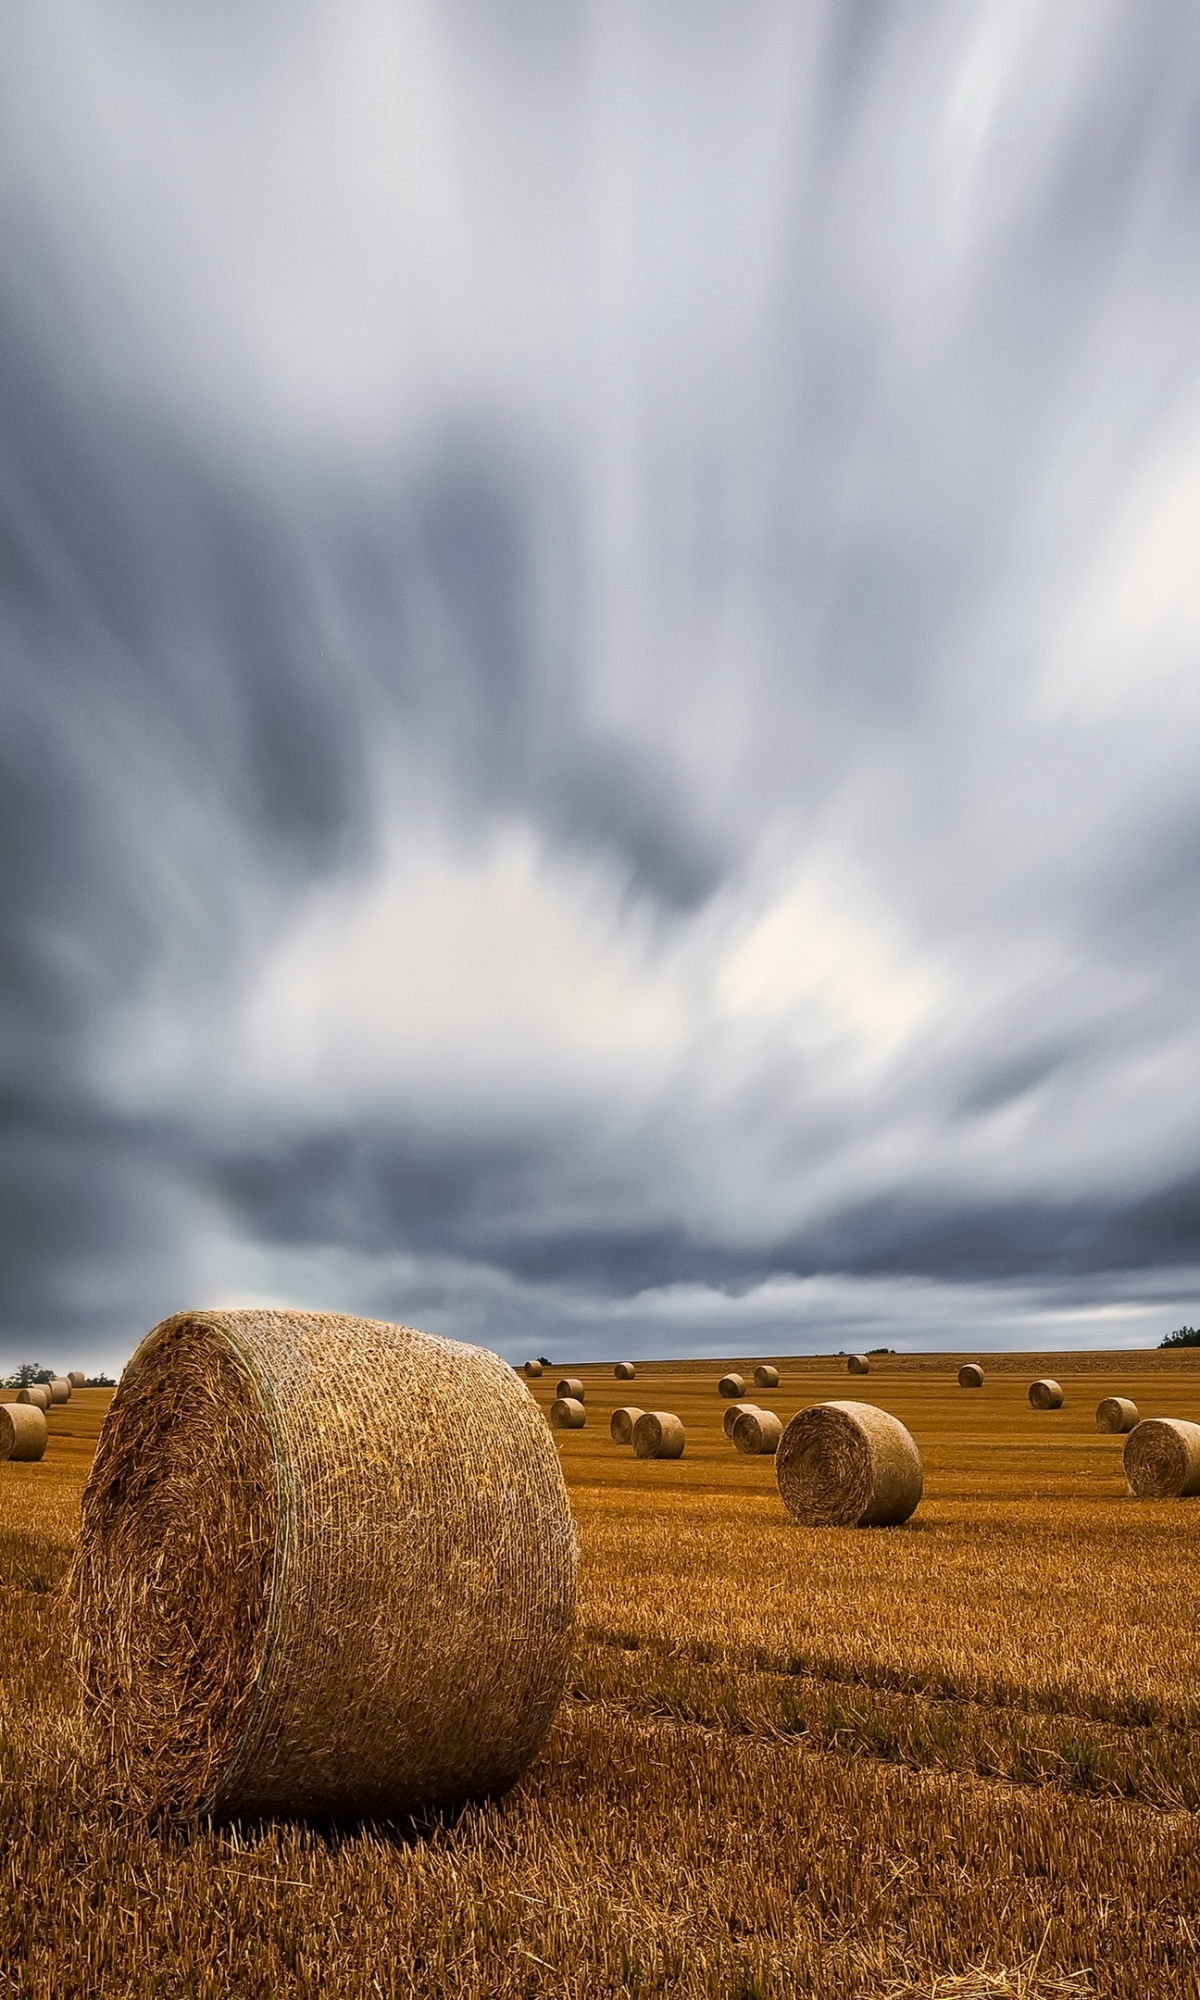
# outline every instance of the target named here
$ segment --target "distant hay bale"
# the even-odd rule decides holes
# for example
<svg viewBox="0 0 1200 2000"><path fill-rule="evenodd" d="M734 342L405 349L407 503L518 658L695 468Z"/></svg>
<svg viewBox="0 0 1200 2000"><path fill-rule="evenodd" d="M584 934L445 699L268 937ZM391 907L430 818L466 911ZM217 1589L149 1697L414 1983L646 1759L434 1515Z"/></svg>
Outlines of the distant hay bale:
<svg viewBox="0 0 1200 2000"><path fill-rule="evenodd" d="M543 1372L540 1362L533 1360L527 1360L523 1365L523 1373L527 1379L537 1379L541 1377Z"/></svg>
<svg viewBox="0 0 1200 2000"><path fill-rule="evenodd" d="M729 1373L720 1378L718 1385L718 1392L723 1398L736 1399L743 1396L745 1388L745 1381L741 1375L734 1373Z"/></svg>
<svg viewBox="0 0 1200 2000"><path fill-rule="evenodd" d="M633 1406L624 1406L614 1411L610 1420L610 1435L614 1442L624 1445L632 1444L633 1430L638 1420L643 1414L642 1410Z"/></svg>
<svg viewBox="0 0 1200 2000"><path fill-rule="evenodd" d="M1133 1494L1139 1498L1182 1498L1200 1496L1200 1424L1173 1418L1156 1418L1139 1422L1126 1439L1123 1456L1125 1474Z"/></svg>
<svg viewBox="0 0 1200 2000"><path fill-rule="evenodd" d="M15 1400L20 1405L30 1404L44 1412L50 1407L51 1401L49 1387L44 1384L32 1384L18 1390Z"/></svg>
<svg viewBox="0 0 1200 2000"><path fill-rule="evenodd" d="M614 1368L614 1375L617 1380L626 1381L634 1380L636 1376L636 1367L630 1362L618 1362Z"/></svg>
<svg viewBox="0 0 1200 2000"><path fill-rule="evenodd" d="M982 1388L984 1381L984 1372L978 1364L968 1363L959 1368L957 1380L961 1388Z"/></svg>
<svg viewBox="0 0 1200 2000"><path fill-rule="evenodd" d="M1061 1387L1054 1379L1044 1378L1032 1383L1027 1394L1030 1404L1035 1410L1044 1411L1061 1408L1063 1403L1063 1392Z"/></svg>
<svg viewBox="0 0 1200 2000"><path fill-rule="evenodd" d="M870 1362L867 1356L859 1354L851 1354L847 1359L847 1371L852 1374L859 1375L867 1375L870 1371Z"/></svg>
<svg viewBox="0 0 1200 2000"><path fill-rule="evenodd" d="M909 1518L920 1501L923 1485L921 1459L911 1435L899 1420L876 1407L852 1401L834 1401L808 1406L788 1423L776 1452L776 1478L784 1504L795 1519L806 1526L896 1526Z"/></svg>
<svg viewBox="0 0 1200 2000"><path fill-rule="evenodd" d="M760 1388L776 1388L779 1383L779 1376L778 1369L770 1364L763 1363L756 1366L754 1373L754 1381L756 1386Z"/></svg>
<svg viewBox="0 0 1200 2000"><path fill-rule="evenodd" d="M137 1808L180 1819L303 1816L322 1821L395 1816L500 1790L518 1776L538 1749L561 1696L572 1641L576 1554L570 1512L557 1452L535 1403L496 1355L402 1327L298 1310L177 1314L144 1339L126 1370L104 1425L83 1500L80 1540L70 1582L75 1661L84 1683L88 1733L109 1789Z"/></svg>
<svg viewBox="0 0 1200 2000"><path fill-rule="evenodd" d="M71 1395L71 1384L66 1378L58 1377L52 1379L48 1385L51 1405L61 1405L69 1402Z"/></svg>
<svg viewBox="0 0 1200 2000"><path fill-rule="evenodd" d="M1132 1432L1139 1421L1139 1414L1136 1404L1130 1399L1114 1396L1101 1399L1096 1411L1096 1427L1099 1432L1110 1434L1123 1434Z"/></svg>
<svg viewBox="0 0 1200 2000"><path fill-rule="evenodd" d="M745 1410L752 1410L758 1407L754 1404L743 1401L737 1401L729 1404L723 1413L723 1427L725 1438L732 1440L734 1426L739 1415Z"/></svg>
<svg viewBox="0 0 1200 2000"><path fill-rule="evenodd" d="M733 1427L732 1441L737 1451L747 1455L770 1455L776 1452L782 1436L782 1423L777 1414L757 1407L741 1409Z"/></svg>
<svg viewBox="0 0 1200 2000"><path fill-rule="evenodd" d="M556 1396L561 1400L571 1400L581 1403L585 1401L585 1391L583 1382L578 1378L564 1378L557 1383Z"/></svg>
<svg viewBox="0 0 1200 2000"><path fill-rule="evenodd" d="M642 1412L634 1426L632 1439L636 1457L643 1459L678 1459L684 1454L685 1434L683 1424L675 1414L661 1411Z"/></svg>
<svg viewBox="0 0 1200 2000"><path fill-rule="evenodd" d="M86 1377L84 1372L80 1370L68 1371L67 1379L73 1389L81 1388L85 1386L86 1382Z"/></svg>
<svg viewBox="0 0 1200 2000"><path fill-rule="evenodd" d="M584 1427L586 1422L586 1412L584 1404L575 1397L560 1397L551 1404L550 1419L552 1427L566 1429L579 1429Z"/></svg>
<svg viewBox="0 0 1200 2000"><path fill-rule="evenodd" d="M35 1404L0 1404L0 1460L34 1462L41 1459L46 1449L48 1433L45 1415Z"/></svg>

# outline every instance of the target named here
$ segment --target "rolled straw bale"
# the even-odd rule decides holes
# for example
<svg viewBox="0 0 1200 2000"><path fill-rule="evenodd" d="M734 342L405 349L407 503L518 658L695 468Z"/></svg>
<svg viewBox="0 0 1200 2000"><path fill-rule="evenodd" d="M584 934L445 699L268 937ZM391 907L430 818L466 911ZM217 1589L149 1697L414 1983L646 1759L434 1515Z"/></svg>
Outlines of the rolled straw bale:
<svg viewBox="0 0 1200 2000"><path fill-rule="evenodd" d="M1060 1385L1052 1379L1044 1378L1032 1383L1027 1394L1030 1404L1035 1410L1044 1411L1061 1408L1063 1401L1063 1392Z"/></svg>
<svg viewBox="0 0 1200 2000"><path fill-rule="evenodd" d="M770 1455L776 1452L782 1436L782 1423L777 1414L757 1407L741 1409L733 1427L731 1440L738 1452L748 1455Z"/></svg>
<svg viewBox="0 0 1200 2000"><path fill-rule="evenodd" d="M630 1362L618 1362L614 1368L614 1375L617 1380L626 1381L634 1380L636 1376L636 1367Z"/></svg>
<svg viewBox="0 0 1200 2000"><path fill-rule="evenodd" d="M779 1376L778 1369L770 1364L763 1363L756 1366L754 1373L754 1381L756 1386L760 1388L776 1388L779 1383Z"/></svg>
<svg viewBox="0 0 1200 2000"><path fill-rule="evenodd" d="M642 1410L633 1406L624 1406L614 1411L610 1420L610 1435L614 1442L624 1445L631 1444L634 1426L643 1414Z"/></svg>
<svg viewBox="0 0 1200 2000"><path fill-rule="evenodd" d="M22 1405L29 1404L44 1412L50 1407L51 1398L48 1386L44 1384L34 1384L21 1388L16 1395L16 1402Z"/></svg>
<svg viewBox="0 0 1200 2000"><path fill-rule="evenodd" d="M535 1360L527 1360L523 1365L523 1373L527 1379L537 1379L541 1377L543 1372L541 1364Z"/></svg>
<svg viewBox="0 0 1200 2000"><path fill-rule="evenodd" d="M52 1379L48 1385L50 1396L51 1405L57 1405L66 1404L71 1398L71 1384L66 1378L58 1377Z"/></svg>
<svg viewBox="0 0 1200 2000"><path fill-rule="evenodd" d="M36 1405L17 1403L0 1405L0 1460L33 1462L41 1459L46 1448L48 1434L45 1414Z"/></svg>
<svg viewBox="0 0 1200 2000"><path fill-rule="evenodd" d="M730 1373L719 1379L718 1386L718 1393L724 1398L732 1400L743 1397L745 1386L744 1378L740 1374Z"/></svg>
<svg viewBox="0 0 1200 2000"><path fill-rule="evenodd" d="M859 1354L851 1354L847 1359L847 1371L852 1374L859 1375L865 1375L870 1373L870 1362L867 1356Z"/></svg>
<svg viewBox="0 0 1200 2000"><path fill-rule="evenodd" d="M734 1425L742 1411L754 1409L758 1407L750 1402L738 1401L729 1404L723 1413L723 1427L725 1438L732 1440Z"/></svg>
<svg viewBox="0 0 1200 2000"><path fill-rule="evenodd" d="M984 1374L982 1368L976 1363L966 1363L959 1369L957 1378L959 1386L963 1388L982 1388L984 1381Z"/></svg>
<svg viewBox="0 0 1200 2000"><path fill-rule="evenodd" d="M572 1429L584 1428L586 1421L585 1405L576 1398L560 1397L551 1404L550 1420L554 1428Z"/></svg>
<svg viewBox="0 0 1200 2000"><path fill-rule="evenodd" d="M1130 1399L1114 1396L1101 1399L1096 1411L1096 1427L1098 1431L1110 1434L1124 1434L1132 1432L1140 1420L1136 1404Z"/></svg>
<svg viewBox="0 0 1200 2000"><path fill-rule="evenodd" d="M1200 1424L1173 1418L1156 1418L1139 1422L1126 1439L1123 1456L1125 1474L1133 1494L1139 1498L1180 1498L1200 1496Z"/></svg>
<svg viewBox="0 0 1200 2000"><path fill-rule="evenodd" d="M853 1401L834 1401L808 1406L788 1423L776 1453L777 1482L784 1504L795 1519L808 1526L854 1526L897 1525L908 1519L921 1499L923 1480L920 1456L911 1435L899 1420L876 1407Z"/></svg>
<svg viewBox="0 0 1200 2000"><path fill-rule="evenodd" d="M559 1458L537 1406L497 1355L405 1328L298 1310L177 1314L146 1337L127 1368L103 1428L86 1490L70 1595L90 1735L111 1787L140 1808L182 1819L307 1816L322 1820L393 1816L502 1789L525 1768L540 1744L562 1693L572 1638L577 1553Z"/></svg>
<svg viewBox="0 0 1200 2000"><path fill-rule="evenodd" d="M564 1378L558 1382L556 1389L556 1396L560 1399L565 1400L569 1399L581 1403L585 1401L585 1391L583 1382L578 1378Z"/></svg>
<svg viewBox="0 0 1200 2000"><path fill-rule="evenodd" d="M73 1389L81 1388L85 1386L86 1380L85 1372L78 1370L68 1371L67 1379Z"/></svg>
<svg viewBox="0 0 1200 2000"><path fill-rule="evenodd" d="M676 1415L661 1411L641 1413L634 1426L633 1435L634 1452L638 1458L678 1459L683 1455L685 1443L684 1426Z"/></svg>

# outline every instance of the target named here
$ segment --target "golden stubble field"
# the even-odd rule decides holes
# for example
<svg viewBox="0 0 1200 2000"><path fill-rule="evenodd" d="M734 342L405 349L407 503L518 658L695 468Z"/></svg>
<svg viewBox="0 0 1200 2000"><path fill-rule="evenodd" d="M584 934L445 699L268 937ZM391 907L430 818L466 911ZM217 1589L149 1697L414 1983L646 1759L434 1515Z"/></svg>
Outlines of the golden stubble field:
<svg viewBox="0 0 1200 2000"><path fill-rule="evenodd" d="M780 1358L780 1390L747 1393L784 1416L829 1395L876 1402L909 1425L925 1458L925 1500L907 1527L888 1531L803 1531L783 1515L770 1460L739 1457L723 1439L715 1362L646 1365L625 1385L606 1367L570 1366L586 1383L587 1429L557 1434L582 1542L579 1643L568 1695L540 1759L510 1796L419 1828L246 1828L167 1836L126 1819L95 1793L66 1659L61 1599L80 1493L108 1393L84 1390L51 1417L52 1444L40 1466L0 1465L0 1583L4 1620L3 1706L0 1710L0 1994L43 1996L448 1996L813 1996L818 2000L1004 1995L1200 1996L1200 1696L1196 1683L1200 1502L1136 1503L1125 1492L1120 1440L1095 1433L1094 1406L1103 1394L1132 1394L1143 1414L1200 1418L1200 1353L989 1358L982 1391L957 1388L957 1356L882 1358L857 1382L838 1364ZM676 1410L689 1432L681 1462L640 1462L608 1440L608 1415L620 1403ZM1033 1414L1025 1389L1042 1372L1063 1382L1064 1410ZM548 1409L558 1370L530 1387Z"/></svg>

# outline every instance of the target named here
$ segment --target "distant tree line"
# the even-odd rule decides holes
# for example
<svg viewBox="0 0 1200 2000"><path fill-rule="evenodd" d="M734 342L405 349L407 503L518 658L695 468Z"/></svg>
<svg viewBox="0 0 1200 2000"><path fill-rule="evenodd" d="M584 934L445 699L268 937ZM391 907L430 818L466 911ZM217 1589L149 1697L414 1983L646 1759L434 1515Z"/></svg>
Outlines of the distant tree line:
<svg viewBox="0 0 1200 2000"><path fill-rule="evenodd" d="M48 1383L55 1378L57 1371L35 1362L24 1362L0 1379L0 1384L6 1387L26 1387L39 1383ZM115 1387L115 1380L103 1372L93 1377L86 1378L85 1387Z"/></svg>
<svg viewBox="0 0 1200 2000"><path fill-rule="evenodd" d="M1163 1349L1200 1347L1200 1328L1184 1326L1168 1334L1158 1345Z"/></svg>

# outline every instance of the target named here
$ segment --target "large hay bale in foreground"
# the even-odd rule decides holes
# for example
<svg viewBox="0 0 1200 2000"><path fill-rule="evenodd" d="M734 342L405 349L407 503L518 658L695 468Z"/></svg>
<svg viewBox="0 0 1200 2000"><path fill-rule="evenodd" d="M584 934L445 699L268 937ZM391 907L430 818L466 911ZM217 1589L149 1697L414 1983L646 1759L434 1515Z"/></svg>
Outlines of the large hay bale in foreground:
<svg viewBox="0 0 1200 2000"><path fill-rule="evenodd" d="M550 1419L552 1427L566 1429L579 1429L585 1427L586 1419L585 1405L577 1399L569 1397L559 1397L551 1404Z"/></svg>
<svg viewBox="0 0 1200 2000"><path fill-rule="evenodd" d="M1099 1432L1110 1434L1126 1434L1131 1432L1139 1422L1139 1414L1136 1404L1130 1399L1113 1396L1100 1400L1096 1412L1096 1427Z"/></svg>
<svg viewBox="0 0 1200 2000"><path fill-rule="evenodd" d="M642 1410L633 1406L624 1406L614 1411L610 1420L610 1438L619 1444L628 1445L632 1443L633 1431L638 1420L643 1414Z"/></svg>
<svg viewBox="0 0 1200 2000"><path fill-rule="evenodd" d="M53 1378L47 1386L49 1390L51 1405L61 1405L69 1402L71 1395L71 1384L65 1377Z"/></svg>
<svg viewBox="0 0 1200 2000"><path fill-rule="evenodd" d="M626 1381L634 1380L636 1376L636 1369L634 1364L630 1362L618 1362L614 1367L614 1375L617 1380Z"/></svg>
<svg viewBox="0 0 1200 2000"><path fill-rule="evenodd" d="M153 1330L129 1363L106 1420L83 1499L81 1532L70 1588L89 1735L114 1787L130 1804L181 1817L387 1817L504 1788L524 1769L540 1745L564 1687L574 1617L575 1541L558 1455L536 1403L496 1355L412 1330L345 1317L285 1310L180 1314Z"/></svg>
<svg viewBox="0 0 1200 2000"><path fill-rule="evenodd" d="M46 1418L42 1410L33 1404L18 1403L0 1404L0 1460L35 1462L41 1459L46 1449L48 1434Z"/></svg>
<svg viewBox="0 0 1200 2000"><path fill-rule="evenodd" d="M978 1364L968 1363L959 1368L957 1379L959 1386L965 1388L982 1388L984 1381L984 1372Z"/></svg>
<svg viewBox="0 0 1200 2000"><path fill-rule="evenodd" d="M556 1396L562 1400L572 1400L582 1404L585 1399L585 1391L583 1381L578 1378L564 1378L558 1382L556 1389Z"/></svg>
<svg viewBox="0 0 1200 2000"><path fill-rule="evenodd" d="M806 1526L896 1526L909 1518L922 1498L923 1478L920 1456L911 1435L899 1420L876 1407L853 1401L833 1401L806 1407L788 1423L776 1453L777 1484L785 1505L794 1518Z"/></svg>
<svg viewBox="0 0 1200 2000"><path fill-rule="evenodd" d="M719 1396L728 1399L737 1399L743 1396L745 1388L744 1378L740 1374L728 1373L720 1378L717 1385Z"/></svg>
<svg viewBox="0 0 1200 2000"><path fill-rule="evenodd" d="M1063 1392L1060 1385L1051 1378L1044 1378L1032 1383L1027 1394L1031 1407L1040 1411L1054 1410L1063 1406Z"/></svg>
<svg viewBox="0 0 1200 2000"><path fill-rule="evenodd" d="M1138 1423L1126 1440L1123 1453L1124 1470L1132 1492L1137 1498L1180 1498L1200 1496L1200 1424L1173 1418L1155 1418Z"/></svg>
<svg viewBox="0 0 1200 2000"><path fill-rule="evenodd" d="M523 1373L527 1379L537 1379L541 1377L543 1372L541 1363L532 1359L526 1361L523 1365Z"/></svg>
<svg viewBox="0 0 1200 2000"><path fill-rule="evenodd" d="M852 1374L859 1375L866 1375L870 1373L870 1361L866 1355L858 1354L852 1354L847 1357L847 1371Z"/></svg>
<svg viewBox="0 0 1200 2000"><path fill-rule="evenodd" d="M754 1404L743 1401L729 1403L723 1413L723 1430L726 1438L732 1440L734 1426L739 1415L745 1410L752 1410L758 1407Z"/></svg>
<svg viewBox="0 0 1200 2000"><path fill-rule="evenodd" d="M43 1412L49 1409L51 1402L50 1392L47 1384L33 1384L22 1388L17 1392L15 1400L18 1404L34 1406Z"/></svg>
<svg viewBox="0 0 1200 2000"><path fill-rule="evenodd" d="M754 1370L754 1381L756 1386L760 1388L776 1388L779 1383L779 1371L773 1364L760 1363Z"/></svg>
<svg viewBox="0 0 1200 2000"><path fill-rule="evenodd" d="M84 1372L80 1370L69 1370L66 1378L70 1384L72 1390L84 1387L86 1383L86 1377Z"/></svg>
<svg viewBox="0 0 1200 2000"><path fill-rule="evenodd" d="M775 1413L754 1406L741 1409L730 1434L737 1452L749 1455L769 1455L776 1452L782 1436L782 1422Z"/></svg>
<svg viewBox="0 0 1200 2000"><path fill-rule="evenodd" d="M685 1433L681 1420L672 1413L656 1411L642 1413L634 1426L632 1439L635 1453L638 1458L677 1459L683 1455L685 1444Z"/></svg>

